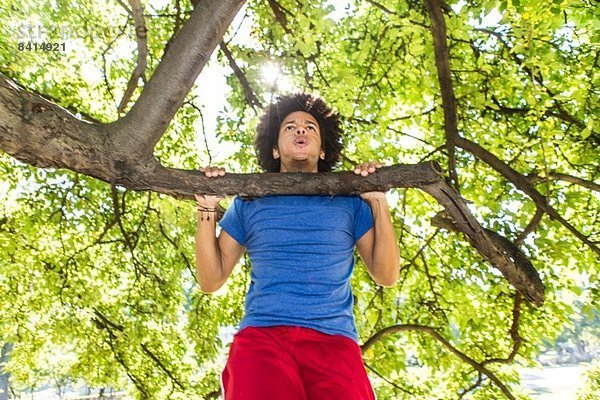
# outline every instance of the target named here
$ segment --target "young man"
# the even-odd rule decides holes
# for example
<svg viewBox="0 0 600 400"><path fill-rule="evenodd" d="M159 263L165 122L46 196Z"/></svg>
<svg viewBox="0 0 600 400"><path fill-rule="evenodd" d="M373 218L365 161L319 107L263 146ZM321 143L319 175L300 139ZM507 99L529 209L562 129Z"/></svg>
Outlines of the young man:
<svg viewBox="0 0 600 400"><path fill-rule="evenodd" d="M363 364L352 311L353 303L350 278L354 265L353 252L355 245L375 283L389 287L396 282L399 271L399 252L386 198L383 192L371 192L355 196L269 196L245 200L237 197L220 222L222 231L216 236L216 206L221 197L197 195L198 215L196 242L196 267L201 289L206 292L217 291L224 283L246 249L251 260L251 283L246 297L245 314L231 347L228 361L222 375L224 398L228 400L371 400L374 395ZM267 108L259 124L255 145L261 167L270 172L329 172L339 159L341 148L341 125L338 116L320 99L307 93L281 97ZM380 163L365 163L355 168L354 172L363 176L375 172ZM224 176L225 170L208 167L201 169L208 177Z"/></svg>

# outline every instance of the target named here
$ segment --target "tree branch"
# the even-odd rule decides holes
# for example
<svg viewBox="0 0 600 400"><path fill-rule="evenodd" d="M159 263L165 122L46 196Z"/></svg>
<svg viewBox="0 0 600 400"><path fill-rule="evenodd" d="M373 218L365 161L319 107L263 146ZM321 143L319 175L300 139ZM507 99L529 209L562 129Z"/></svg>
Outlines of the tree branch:
<svg viewBox="0 0 600 400"><path fill-rule="evenodd" d="M288 34L293 35L293 33L288 27L286 14L293 18L293 14L291 13L285 8L275 0L268 0L269 5L272 10L274 14L276 19L284 31Z"/></svg>
<svg viewBox="0 0 600 400"><path fill-rule="evenodd" d="M136 376L126 362L118 348L115 345L114 341L118 339L118 335L113 332L113 329L123 334L124 328L122 325L118 325L114 323L101 313L98 309L94 308L94 313L96 317L91 319L99 330L106 330L108 333L108 343L115 358L125 371L127 375L141 393L144 398L150 398L150 395L144 385L143 381Z"/></svg>
<svg viewBox="0 0 600 400"><path fill-rule="evenodd" d="M366 368L373 372L376 375L390 385L404 393L413 396L414 399L415 395L415 394L406 389L403 388L397 384L386 377L374 368L365 362L364 364Z"/></svg>
<svg viewBox="0 0 600 400"><path fill-rule="evenodd" d="M485 360L481 365L486 365L492 363L512 363L522 344L523 340L520 335L519 330L521 311L522 298L520 294L516 292L515 296L513 308L513 319L511 327L509 332L513 342L513 346L511 352L507 358L496 358Z"/></svg>
<svg viewBox="0 0 600 400"><path fill-rule="evenodd" d="M476 28L475 30L495 37L505 48L509 50L509 53L514 62L521 68L526 75L532 77L553 99L554 105L558 111L557 113L546 112L545 114L558 118L564 121L575 125L581 129L585 129L586 124L576 118L570 114L564 109L559 101L554 98L555 94L544 84L544 79L538 71L537 73L533 71L523 62L522 55L514 51L512 46L505 39L501 34L492 30L484 28Z"/></svg>
<svg viewBox="0 0 600 400"><path fill-rule="evenodd" d="M544 292L545 288L537 272L529 260L512 242L495 232L480 226L470 213L464 204L456 204L457 209L453 210L455 198L461 199L458 195L445 199L438 195L437 200L446 208L445 212L438 213L432 220L432 225L445 228L450 230L462 232L467 235L468 241L489 261L498 269L510 283L530 301L539 306L544 302ZM460 224L456 221L456 216L461 216ZM447 184L445 190L453 190ZM450 210L454 211L450 216L446 215Z"/></svg>
<svg viewBox="0 0 600 400"><path fill-rule="evenodd" d="M105 139L106 135L102 125L89 124L78 120L63 109L33 94L27 92L0 75L0 148L16 158L35 166L65 168L134 190L147 190L167 194L177 198L193 199L194 193L227 195L260 196L271 194L348 194L372 191L386 191L394 187L408 187L421 189L433 196L447 211L474 247L509 279L511 283L529 299L540 305L543 300L543 288L535 282L524 280L517 267L504 250L495 244L472 215L459 193L446 183L437 164L431 162L412 165L399 165L378 169L377 173L364 177L349 172L312 174L301 173L228 174L219 178L208 178L199 172L164 167L154 158L147 159L123 160L120 153L115 154L111 146Z"/></svg>
<svg viewBox="0 0 600 400"><path fill-rule="evenodd" d="M528 224L519 235L515 241L515 246L521 246L521 245L529 234L536 230L544 214L544 211L538 207L537 207L534 215L531 220Z"/></svg>
<svg viewBox="0 0 600 400"><path fill-rule="evenodd" d="M37 167L64 167L93 176L97 175L97 170L102 170L106 164L110 164L110 155L105 151L107 136L102 124L92 124L78 119L66 110L38 95L22 88L0 73L0 149L21 161Z"/></svg>
<svg viewBox="0 0 600 400"><path fill-rule="evenodd" d="M404 331L414 331L423 332L428 334L445 347L445 348L464 362L470 365L476 370L482 374L486 375L502 392L508 399L516 399L504 384L493 372L486 368L483 364L478 362L459 350L443 337L432 327L414 324L405 324L403 325L395 325L387 327L381 330L368 339L361 347L361 350L363 354L373 346L376 342L389 335Z"/></svg>
<svg viewBox="0 0 600 400"><path fill-rule="evenodd" d="M375 7L381 10L385 13L390 14L397 14L380 3L373 0L367 0L367 3L369 3Z"/></svg>
<svg viewBox="0 0 600 400"><path fill-rule="evenodd" d="M459 185L456 169L456 157L455 153L456 139L458 137L457 104L452 81L447 43L447 34L445 21L440 0L425 0L425 4L429 14L432 24L431 30L432 30L436 66L442 97L444 116L444 126L446 138L446 144L449 160L449 172L452 183L458 189Z"/></svg>
<svg viewBox="0 0 600 400"><path fill-rule="evenodd" d="M570 175L553 171L549 171L547 177L536 175L532 175L526 176L530 183L534 184L541 181L545 181L546 179L559 180L575 184L586 188L595 191L600 192L600 184L577 177Z"/></svg>
<svg viewBox="0 0 600 400"><path fill-rule="evenodd" d="M155 363L180 389L185 390L184 385L174 375L172 371L166 367L159 357L150 350L146 344L142 343L141 342L140 346L146 355L152 359Z"/></svg>
<svg viewBox="0 0 600 400"><path fill-rule="evenodd" d="M461 137L457 137L457 145L485 162L498 172L505 178L530 197L534 201L536 205L552 218L559 222L596 253L600 255L600 249L586 236L580 232L567 221L548 203L547 199L530 184L527 178L506 164L496 156L476 143Z"/></svg>
<svg viewBox="0 0 600 400"><path fill-rule="evenodd" d="M462 400L464 397L466 395L481 385L483 377L483 376L479 371L477 379L472 385L461 392L458 398L458 400Z"/></svg>
<svg viewBox="0 0 600 400"><path fill-rule="evenodd" d="M135 90L138 86L139 80L141 78L145 81L146 79L145 74L147 67L147 56L148 52L147 43L147 31L143 11L143 7L140 0L129 0L131 7L131 14L134 20L137 46L138 53L137 56L137 64L131 76L122 99L118 107L118 112L123 113Z"/></svg>
<svg viewBox="0 0 600 400"><path fill-rule="evenodd" d="M198 4L191 16L169 47L158 67L146 85L140 96L127 115L107 127L112 134L110 140L112 150L124 159L151 159L154 147L166 130L171 120L182 104L191 87L223 36L235 16L243 4L245 0L204 0Z"/></svg>
<svg viewBox="0 0 600 400"><path fill-rule="evenodd" d="M262 109L263 106L254 93L246 76L237 64L230 51L226 44L222 41L219 46L221 50L227 59L231 68L233 71L236 77L242 86L246 100L251 107L256 108Z"/></svg>

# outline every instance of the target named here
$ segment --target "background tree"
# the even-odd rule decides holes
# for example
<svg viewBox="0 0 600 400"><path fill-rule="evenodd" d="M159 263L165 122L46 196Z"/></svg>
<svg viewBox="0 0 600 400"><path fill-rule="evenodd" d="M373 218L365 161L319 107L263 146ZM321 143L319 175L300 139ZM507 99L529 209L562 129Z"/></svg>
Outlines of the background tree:
<svg viewBox="0 0 600 400"><path fill-rule="evenodd" d="M244 259L225 290L214 297L198 293L192 258L194 218L191 202L177 200L208 184L199 175L184 171L213 162L205 118L207 99L227 98L214 128L221 143L234 142L238 149L221 164L236 172L257 171L251 144L258 111L279 91L295 89L319 93L340 111L347 132L344 170L357 161L377 159L390 164L410 164L436 159L448 172L448 180L469 203L472 214L488 229L512 241L531 260L546 286L546 302L538 308L527 301L454 230L430 222L442 206L419 189L392 190L390 199L402 251L401 282L386 291L373 284L360 264L354 277L355 309L366 364L381 398L516 398L521 396L515 364L530 365L543 341L556 337L572 312L571 299L576 295L587 313L598 302L598 145L598 57L597 4L586 1L462 1L448 5L438 0L325 2L292 0L167 2L52 2L33 4L8 0L0 7L0 148L7 153L1 156L0 275L0 342L12 349L6 366L13 390L32 389L46 380L84 379L89 386L126 388L138 398L215 398L219 391L218 379L228 334L241 318L249 264ZM212 94L192 84L211 56L211 63L229 66L227 91ZM265 83L263 76L267 66L277 78ZM42 42L60 44L50 51Z"/></svg>

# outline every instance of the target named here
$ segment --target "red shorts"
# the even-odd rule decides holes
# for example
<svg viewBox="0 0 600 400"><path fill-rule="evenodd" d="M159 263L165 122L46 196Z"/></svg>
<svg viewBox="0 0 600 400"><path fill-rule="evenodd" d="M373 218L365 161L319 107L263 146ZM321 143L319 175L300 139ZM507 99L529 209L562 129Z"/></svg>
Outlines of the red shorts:
<svg viewBox="0 0 600 400"><path fill-rule="evenodd" d="M365 370L359 346L352 339L339 335L328 335L309 328L279 326L275 327L247 327L235 335L230 351L228 360L222 376L224 400L375 400L374 394Z"/></svg>

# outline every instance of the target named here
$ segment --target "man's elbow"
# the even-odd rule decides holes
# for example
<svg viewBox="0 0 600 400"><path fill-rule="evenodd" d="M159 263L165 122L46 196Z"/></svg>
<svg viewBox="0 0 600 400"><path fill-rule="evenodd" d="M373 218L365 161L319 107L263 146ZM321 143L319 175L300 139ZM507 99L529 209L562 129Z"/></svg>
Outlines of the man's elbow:
<svg viewBox="0 0 600 400"><path fill-rule="evenodd" d="M206 274L201 268L197 266L197 276L199 285L201 292L206 293L204 294L209 294L213 293L217 291L224 285L225 281L221 276L216 276L216 274Z"/></svg>
<svg viewBox="0 0 600 400"><path fill-rule="evenodd" d="M381 269L381 273L377 274L374 278L375 283L383 287L390 287L394 286L397 282L399 278L399 269L397 264L391 265Z"/></svg>
<svg viewBox="0 0 600 400"><path fill-rule="evenodd" d="M381 257L373 259L372 268L368 269L371 271L371 275L375 283L383 287L391 287L395 285L399 279L400 271L399 264L400 266L400 256L398 251L387 251L385 257Z"/></svg>
<svg viewBox="0 0 600 400"><path fill-rule="evenodd" d="M195 266L197 279L201 292L208 294L216 292L224 285L226 278L222 271L222 260L220 260L220 264L217 262L212 262L202 255L196 254Z"/></svg>
<svg viewBox="0 0 600 400"><path fill-rule="evenodd" d="M398 280L398 276L396 275L391 275L393 276L389 276L381 277L375 281L379 286L386 287L392 287L396 284Z"/></svg>
<svg viewBox="0 0 600 400"><path fill-rule="evenodd" d="M212 294L218 291L223 285L223 283L211 282L204 282L200 281L199 284L201 292L205 294Z"/></svg>

